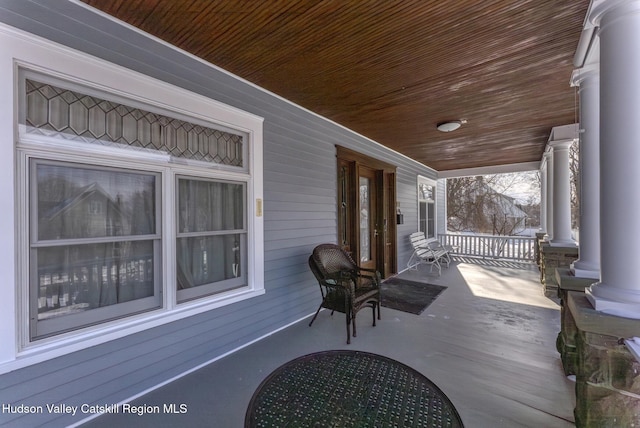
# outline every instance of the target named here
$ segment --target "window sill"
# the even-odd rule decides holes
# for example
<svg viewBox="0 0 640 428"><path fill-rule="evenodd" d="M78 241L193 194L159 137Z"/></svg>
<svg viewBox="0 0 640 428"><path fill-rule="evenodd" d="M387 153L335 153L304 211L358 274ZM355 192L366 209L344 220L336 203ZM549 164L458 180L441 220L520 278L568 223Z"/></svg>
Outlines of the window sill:
<svg viewBox="0 0 640 428"><path fill-rule="evenodd" d="M0 363L0 374L2 374L42 362L67 354L105 343L159 326L200 314L217 308L265 294L265 289L248 289L238 292L237 290L232 294L202 301L189 302L178 305L172 310L162 309L137 315L92 328L87 328L80 332L74 332L30 344L17 354L14 360Z"/></svg>

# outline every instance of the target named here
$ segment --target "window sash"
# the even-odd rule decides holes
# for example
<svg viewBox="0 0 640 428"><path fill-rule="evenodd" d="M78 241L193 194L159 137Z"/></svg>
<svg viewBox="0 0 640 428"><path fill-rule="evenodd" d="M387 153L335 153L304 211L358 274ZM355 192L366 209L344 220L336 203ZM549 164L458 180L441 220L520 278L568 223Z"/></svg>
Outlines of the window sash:
<svg viewBox="0 0 640 428"><path fill-rule="evenodd" d="M435 198L436 186L435 182L419 175L417 184L418 202L418 230L424 233L426 238L436 238L435 225L435 205L436 207Z"/></svg>
<svg viewBox="0 0 640 428"><path fill-rule="evenodd" d="M30 309L31 314L30 335L32 341L84 328L93 325L137 314L143 312L160 308L162 304L161 255L161 242L153 239L152 244L151 295L124 301L117 301L113 303L84 310L75 311L73 305L61 304L60 309L65 307L69 309L68 313L52 317L41 317L41 299L49 297L42 296L40 280L42 276L39 267L37 250L31 250L31 276ZM114 274L113 269L110 269L109 263L105 261L102 265L96 266L97 274L107 278L79 287L84 288L92 287L100 289L100 293L96 297L101 300L103 291L103 281L107 283L104 291L108 293L116 292L112 281ZM70 279L57 284L50 283L47 287L52 289L52 293L57 293L57 297L69 299L71 294L78 289L72 285ZM122 274L120 268L115 273L118 277ZM85 266L86 270L93 270L92 266ZM68 277L72 276L74 272L67 272Z"/></svg>
<svg viewBox="0 0 640 428"><path fill-rule="evenodd" d="M161 231L161 174L119 168L94 166L32 157L29 162L30 172L30 250L29 254L30 274L29 286L30 340L36 340L161 307L161 278L162 244L160 234L126 235L87 237L55 238L55 232L67 228L71 234L78 233L76 229L99 229L103 236L109 232L105 224L117 221L123 225L134 222L123 209L110 214L120 220L109 219L107 213L96 220L86 213L86 209L96 197L100 202L114 204L110 192L122 192L127 183L95 192L97 180L118 181L127 176L150 181L153 201L151 227L153 231ZM147 255L136 255L139 261L127 260L121 252L132 248L134 252L144 249L146 241L150 246L151 267L147 281L134 280L133 268L126 265L133 263L148 265ZM41 226L48 224L43 220L49 220L51 226L46 239L39 239ZM77 182L78 172L84 181L96 180L87 187L84 182ZM46 175L39 180L38 175L41 171L53 172L53 177ZM52 193L39 198L46 185ZM124 203L136 201L136 194ZM69 214L67 221L57 221ZM52 186L50 182L55 179L60 181ZM96 257L90 258L92 252Z"/></svg>
<svg viewBox="0 0 640 428"><path fill-rule="evenodd" d="M176 179L176 263L177 267L176 290L177 303L181 303L201 297L222 293L248 285L247 269L248 263L247 244L248 240L247 221L247 191L245 182L178 175ZM199 212L207 213L205 222L197 218ZM206 277L210 282L197 279Z"/></svg>

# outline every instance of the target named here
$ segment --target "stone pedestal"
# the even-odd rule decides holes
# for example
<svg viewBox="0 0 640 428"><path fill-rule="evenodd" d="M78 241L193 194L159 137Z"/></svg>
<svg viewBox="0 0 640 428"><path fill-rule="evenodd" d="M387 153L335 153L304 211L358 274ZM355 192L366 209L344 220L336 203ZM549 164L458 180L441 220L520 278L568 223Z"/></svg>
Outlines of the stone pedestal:
<svg viewBox="0 0 640 428"><path fill-rule="evenodd" d="M577 373L578 357L576 350L576 344L577 328L573 316L568 308L567 301L569 292L584 293L584 289L592 284L595 280L591 279L576 277L571 273L570 269L564 268L558 268L556 271L556 282L558 283L561 308L561 330L557 338L556 347L561 356L565 375L574 375Z"/></svg>
<svg viewBox="0 0 640 428"><path fill-rule="evenodd" d="M576 407L574 412L577 427L640 427L640 365L620 339L640 336L640 321L608 315L595 311L582 292L568 291L567 296L567 306L575 322L577 363L576 367Z"/></svg>
<svg viewBox="0 0 640 428"><path fill-rule="evenodd" d="M556 269L561 268L569 268L572 262L578 258L578 246L552 246L547 242L543 242L540 247L541 258L540 263L541 279L544 295L548 297L554 297L558 296L558 284L556 278Z"/></svg>

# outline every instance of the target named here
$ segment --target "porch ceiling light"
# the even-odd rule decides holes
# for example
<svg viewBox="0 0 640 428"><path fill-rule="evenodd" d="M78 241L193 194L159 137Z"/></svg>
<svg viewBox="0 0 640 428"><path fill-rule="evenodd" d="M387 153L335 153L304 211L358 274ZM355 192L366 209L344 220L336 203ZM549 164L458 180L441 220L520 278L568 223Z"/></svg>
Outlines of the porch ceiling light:
<svg viewBox="0 0 640 428"><path fill-rule="evenodd" d="M450 132L459 129L464 122L460 120L453 120L455 121L450 121L442 122L437 124L437 129L442 132Z"/></svg>

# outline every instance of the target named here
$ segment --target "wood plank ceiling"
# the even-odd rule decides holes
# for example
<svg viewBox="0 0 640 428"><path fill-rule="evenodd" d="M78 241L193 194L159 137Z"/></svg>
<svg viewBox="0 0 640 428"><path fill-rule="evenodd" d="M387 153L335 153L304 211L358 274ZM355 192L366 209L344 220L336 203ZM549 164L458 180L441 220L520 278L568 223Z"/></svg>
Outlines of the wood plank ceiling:
<svg viewBox="0 0 640 428"><path fill-rule="evenodd" d="M274 0L254 1L212 0L82 0L88 4L222 68L440 171L525 162L539 161L552 127L574 123L576 119L576 94L569 84L573 60L589 0L354 0L348 1ZM463 118L468 122L455 132L443 133L436 130L436 123Z"/></svg>

